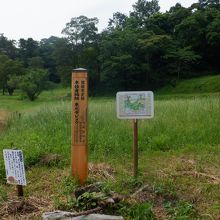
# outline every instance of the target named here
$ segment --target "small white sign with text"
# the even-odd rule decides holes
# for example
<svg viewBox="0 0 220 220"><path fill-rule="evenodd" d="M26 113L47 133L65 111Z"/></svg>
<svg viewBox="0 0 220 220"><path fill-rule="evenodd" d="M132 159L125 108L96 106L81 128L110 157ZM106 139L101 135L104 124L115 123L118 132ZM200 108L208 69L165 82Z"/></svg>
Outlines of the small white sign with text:
<svg viewBox="0 0 220 220"><path fill-rule="evenodd" d="M5 166L7 181L7 183L15 185L21 185L25 186L27 185L25 172L24 163L24 159L22 150L13 150L5 149L4 151L3 149L3 154L4 158Z"/></svg>
<svg viewBox="0 0 220 220"><path fill-rule="evenodd" d="M116 96L117 102L117 117L120 119L138 119L153 118L154 116L154 99L153 92L149 91L137 91L133 92L118 92Z"/></svg>

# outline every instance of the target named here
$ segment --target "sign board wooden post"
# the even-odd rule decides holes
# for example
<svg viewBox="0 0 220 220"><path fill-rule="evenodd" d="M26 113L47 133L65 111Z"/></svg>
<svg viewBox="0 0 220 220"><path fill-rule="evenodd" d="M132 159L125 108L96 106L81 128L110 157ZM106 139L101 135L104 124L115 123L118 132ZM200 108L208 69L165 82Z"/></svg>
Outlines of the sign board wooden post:
<svg viewBox="0 0 220 220"><path fill-rule="evenodd" d="M24 164L24 160L23 153L21 150L17 150L5 149L3 152L5 167L6 173L7 183L11 184L16 185L17 189L18 196L21 197L23 196L23 186L26 186L26 180Z"/></svg>
<svg viewBox="0 0 220 220"><path fill-rule="evenodd" d="M138 168L138 121L137 119L133 119L133 176L137 176Z"/></svg>
<svg viewBox="0 0 220 220"><path fill-rule="evenodd" d="M138 119L149 119L154 117L154 109L153 96L153 92L149 91L139 91L137 92L118 92L116 96L117 104L117 117L120 119L132 119L133 121L133 173L134 177L136 177L138 172Z"/></svg>
<svg viewBox="0 0 220 220"><path fill-rule="evenodd" d="M72 71L72 147L71 151L72 169L72 174L75 178L79 180L80 184L83 185L87 179L88 173L88 124L87 120L88 108L88 74L86 69L79 68Z"/></svg>
<svg viewBox="0 0 220 220"><path fill-rule="evenodd" d="M17 193L18 197L23 197L24 195L23 190L23 186L21 185L17 185Z"/></svg>

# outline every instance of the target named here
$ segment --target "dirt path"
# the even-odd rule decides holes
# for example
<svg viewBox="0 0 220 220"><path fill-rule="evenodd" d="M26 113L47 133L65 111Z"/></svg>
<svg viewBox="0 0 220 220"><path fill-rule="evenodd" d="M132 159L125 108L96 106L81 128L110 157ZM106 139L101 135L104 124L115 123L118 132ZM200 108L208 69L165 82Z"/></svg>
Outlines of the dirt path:
<svg viewBox="0 0 220 220"><path fill-rule="evenodd" d="M0 133L3 131L7 118L9 114L8 113L8 112L0 110Z"/></svg>

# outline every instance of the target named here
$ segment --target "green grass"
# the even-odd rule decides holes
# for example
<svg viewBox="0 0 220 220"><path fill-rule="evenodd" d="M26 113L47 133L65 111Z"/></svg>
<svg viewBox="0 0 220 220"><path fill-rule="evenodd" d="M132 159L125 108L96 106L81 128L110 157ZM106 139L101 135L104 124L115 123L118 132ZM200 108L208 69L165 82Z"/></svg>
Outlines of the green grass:
<svg viewBox="0 0 220 220"><path fill-rule="evenodd" d="M133 216L148 210L148 214L153 216L152 212L153 208L158 205L158 199L164 202L160 204L173 219L202 219L209 215L216 220L220 215L219 207L220 199L220 191L219 186L209 175L220 178L220 165L219 161L220 151L220 100L219 96L184 98L159 99L155 101L155 119L139 121L139 149L140 153L139 164L139 176L136 180L132 176L132 125L130 120L120 120L116 118L115 98L92 98L89 102L89 156L91 162L108 164L115 170L114 179L104 179L106 187L119 193L130 194L143 185L148 184L152 187L157 199L146 201L146 205L130 207L133 212ZM28 179L30 183L25 190L28 196L38 195L43 193L53 201L55 207L69 207L73 204L69 198L76 184L69 176L71 135L71 105L67 95L70 91L64 88L63 90L44 92L37 102L31 103L27 101L18 100L18 96L12 97L0 97L1 103L5 103L2 107L11 111L15 109L22 114L13 114L4 133L0 135L0 150L11 147L11 143L19 149L23 149L24 153ZM0 160L0 202L7 199L9 188L4 185L4 171L3 160ZM42 163L43 155L56 154L61 156L60 160L50 164ZM127 204L122 204L114 213L126 215ZM99 177L90 176L88 182L98 181ZM200 172L204 176L198 176ZM50 190L45 191L45 187Z"/></svg>
<svg viewBox="0 0 220 220"><path fill-rule="evenodd" d="M158 151L178 150L191 146L200 148L211 147L216 150L216 148L220 142L220 131L219 124L220 118L219 114L220 110L220 102L219 98L196 98L198 99L155 101L155 118L151 120L142 120L139 124L139 142L141 151L153 150ZM71 134L71 107L70 102L60 102L56 104L50 103L42 106L35 111L26 114L22 114L20 119L16 114L10 121L6 132L0 141L0 146L10 146L11 143L18 147L22 147L25 151L27 158L37 156L41 154L50 152L59 153L61 147L63 156L69 155L69 150ZM125 154L129 154L132 141L132 136L131 121L127 120L118 120L116 117L114 100L95 99L90 101L89 116L89 132L90 154L92 158L98 158L102 157L103 161L107 157L112 158L116 155ZM35 150L32 152L28 151L31 146Z"/></svg>
<svg viewBox="0 0 220 220"><path fill-rule="evenodd" d="M186 80L185 80L178 82L177 83L175 87L169 86L167 86L163 88L158 91L158 94L162 95L167 94L197 94L218 93L219 95L220 91L220 75L217 75L213 76L208 76L197 78Z"/></svg>
<svg viewBox="0 0 220 220"><path fill-rule="evenodd" d="M60 100L63 100L70 99L71 89L69 88L62 88L58 89L46 91L43 91L41 95L35 100L37 101L32 102L27 99L25 99L20 91L16 90L12 97L7 94L3 96L0 92L0 109L2 109L7 110L12 112L19 111L25 111L30 110L45 104L46 103L56 102Z"/></svg>

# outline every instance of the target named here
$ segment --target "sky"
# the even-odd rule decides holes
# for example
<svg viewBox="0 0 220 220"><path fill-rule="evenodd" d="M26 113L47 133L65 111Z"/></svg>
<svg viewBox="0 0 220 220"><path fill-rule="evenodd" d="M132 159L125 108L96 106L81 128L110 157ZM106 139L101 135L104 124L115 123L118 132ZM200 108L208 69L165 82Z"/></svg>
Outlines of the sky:
<svg viewBox="0 0 220 220"><path fill-rule="evenodd" d="M129 11L132 11L132 5L138 0L0 0L0 34L2 33L9 39L17 40L21 38L26 38L31 37L35 40L38 40L52 36L56 36L60 37L63 36L61 32L67 22L73 17L84 15L90 18L96 16L99 20L99 25L98 23L99 32L107 27L109 18L112 18L113 13L118 11L128 15ZM163 13L178 2L182 4L182 6L187 7L198 0L158 0Z"/></svg>

